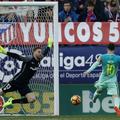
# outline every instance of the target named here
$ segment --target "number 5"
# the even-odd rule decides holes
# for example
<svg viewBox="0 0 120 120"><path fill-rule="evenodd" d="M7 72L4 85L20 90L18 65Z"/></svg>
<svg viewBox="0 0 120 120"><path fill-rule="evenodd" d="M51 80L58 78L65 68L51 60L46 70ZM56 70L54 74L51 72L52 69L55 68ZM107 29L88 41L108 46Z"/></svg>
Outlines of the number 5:
<svg viewBox="0 0 120 120"><path fill-rule="evenodd" d="M116 22L111 22L110 25L110 32L109 41L112 42L117 42L119 40L119 36L118 23Z"/></svg>

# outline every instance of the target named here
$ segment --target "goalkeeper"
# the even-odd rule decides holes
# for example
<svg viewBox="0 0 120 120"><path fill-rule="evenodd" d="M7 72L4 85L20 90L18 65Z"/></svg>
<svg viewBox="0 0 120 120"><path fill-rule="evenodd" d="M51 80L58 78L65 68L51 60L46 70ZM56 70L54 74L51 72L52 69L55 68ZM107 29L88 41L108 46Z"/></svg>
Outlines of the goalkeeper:
<svg viewBox="0 0 120 120"><path fill-rule="evenodd" d="M45 49L41 50L41 48L39 47L34 48L33 52L33 56L31 57L24 57L19 55L15 53L7 52L4 48L0 46L0 53L2 53L11 57L15 59L17 59L21 61L23 61L22 67L20 72L14 76L14 78L3 87L0 90L0 94L3 94L8 92L17 91L22 95L20 96L24 96L23 98L19 99L17 99L9 98L8 101L3 104L3 108L7 108L6 107L17 103L22 104L34 102L36 99L35 95L34 94L30 88L29 89L28 83L29 85L29 80L33 77L36 72L43 57L45 57L52 47L53 42L49 37L48 42L47 48L46 46Z"/></svg>

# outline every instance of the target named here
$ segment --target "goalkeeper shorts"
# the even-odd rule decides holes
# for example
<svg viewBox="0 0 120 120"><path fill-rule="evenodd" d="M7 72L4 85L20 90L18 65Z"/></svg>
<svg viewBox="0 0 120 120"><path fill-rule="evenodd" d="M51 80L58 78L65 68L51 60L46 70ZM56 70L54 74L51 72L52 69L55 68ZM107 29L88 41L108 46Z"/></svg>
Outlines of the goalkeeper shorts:
<svg viewBox="0 0 120 120"><path fill-rule="evenodd" d="M27 84L25 85L16 84L18 83L14 81L12 81L8 82L5 86L4 85L2 89L4 93L15 91L18 91L19 92L21 96L25 96L27 94L32 92L32 91Z"/></svg>

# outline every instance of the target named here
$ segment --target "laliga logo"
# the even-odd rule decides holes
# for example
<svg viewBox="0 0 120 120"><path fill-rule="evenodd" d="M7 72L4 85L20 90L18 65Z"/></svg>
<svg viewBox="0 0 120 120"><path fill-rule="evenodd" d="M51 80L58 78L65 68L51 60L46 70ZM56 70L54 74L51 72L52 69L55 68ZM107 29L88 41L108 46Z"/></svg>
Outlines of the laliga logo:
<svg viewBox="0 0 120 120"><path fill-rule="evenodd" d="M20 71L22 64L22 62L11 58L3 54L0 54L0 80L5 83L10 81L14 76L16 74ZM20 55L22 54L22 52L18 50L12 49L11 49L8 51L15 53L16 53ZM8 50L8 48L6 48L7 52Z"/></svg>

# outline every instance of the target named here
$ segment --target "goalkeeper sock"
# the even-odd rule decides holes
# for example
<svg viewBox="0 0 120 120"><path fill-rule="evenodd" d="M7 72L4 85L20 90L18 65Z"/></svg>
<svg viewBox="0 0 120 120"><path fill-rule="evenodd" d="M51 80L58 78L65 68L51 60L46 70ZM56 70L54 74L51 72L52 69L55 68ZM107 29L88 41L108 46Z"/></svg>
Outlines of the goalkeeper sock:
<svg viewBox="0 0 120 120"><path fill-rule="evenodd" d="M19 103L23 104L28 103L28 102L27 98L22 98L20 99L16 99L11 102L14 104Z"/></svg>
<svg viewBox="0 0 120 120"><path fill-rule="evenodd" d="M119 108L119 102L120 102L118 97L114 97L116 98L113 98L114 101L114 105Z"/></svg>

